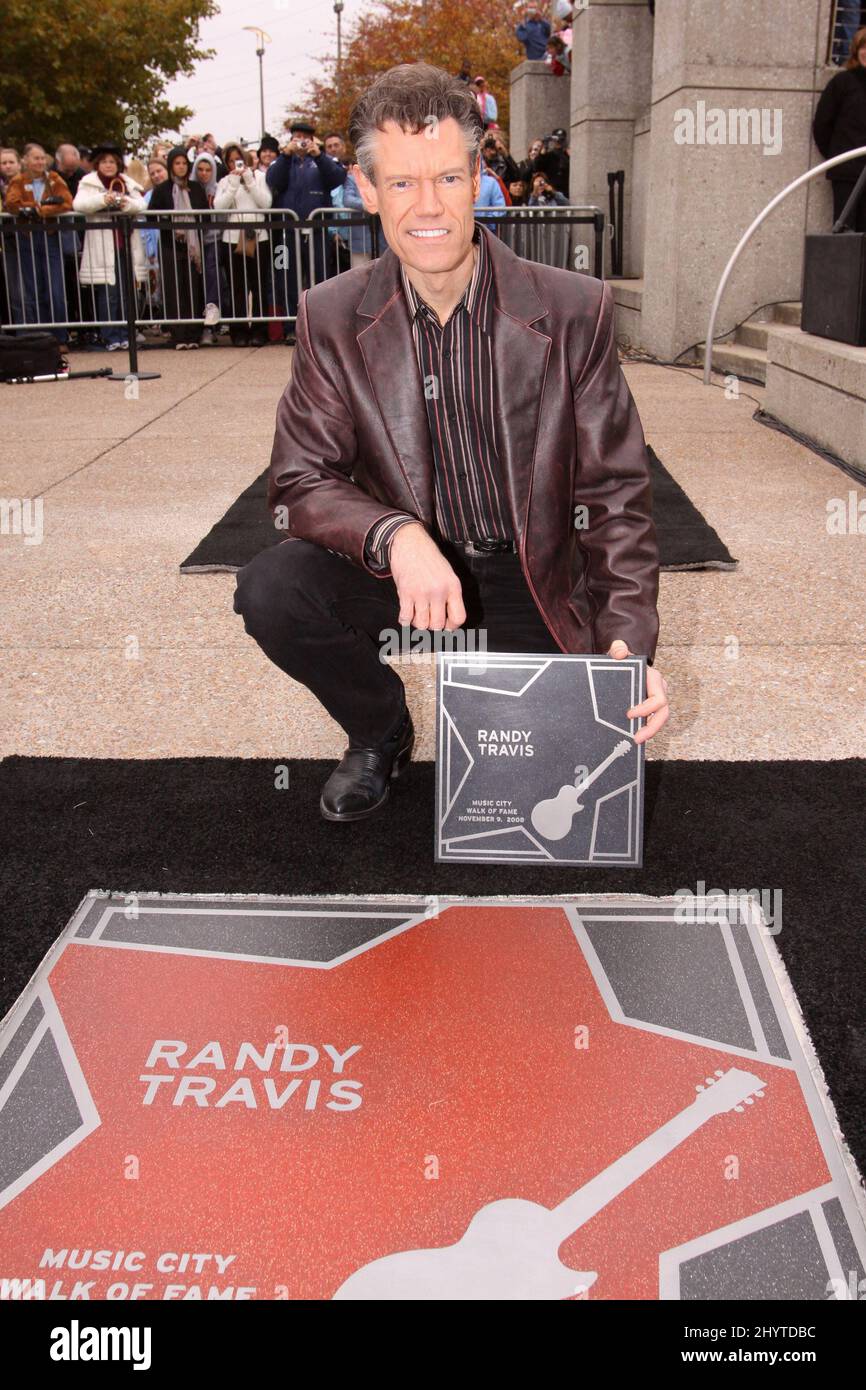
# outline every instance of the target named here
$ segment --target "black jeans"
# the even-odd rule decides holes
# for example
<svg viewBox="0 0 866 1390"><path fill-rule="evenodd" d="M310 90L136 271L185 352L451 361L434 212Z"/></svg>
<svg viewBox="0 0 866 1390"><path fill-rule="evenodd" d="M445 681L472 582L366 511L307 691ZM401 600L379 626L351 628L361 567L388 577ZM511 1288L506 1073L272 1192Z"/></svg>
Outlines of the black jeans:
<svg viewBox="0 0 866 1390"><path fill-rule="evenodd" d="M398 595L393 579L381 579L322 547L300 540L288 540L266 549L238 573L233 609L243 617L246 631L279 668L308 688L355 743L370 746L383 742L401 721L405 704L403 683L395 670L380 658L383 633L400 633ZM523 576L517 555L509 552L468 557L443 542L441 547L461 580L467 619L464 630L475 630L466 650L557 653L561 650L540 615Z"/></svg>

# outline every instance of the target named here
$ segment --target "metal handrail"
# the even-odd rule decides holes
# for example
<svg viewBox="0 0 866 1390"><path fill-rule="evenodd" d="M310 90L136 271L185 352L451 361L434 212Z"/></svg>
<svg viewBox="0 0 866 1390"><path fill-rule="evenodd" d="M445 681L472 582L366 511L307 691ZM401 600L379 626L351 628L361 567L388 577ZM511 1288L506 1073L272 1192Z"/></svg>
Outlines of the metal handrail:
<svg viewBox="0 0 866 1390"><path fill-rule="evenodd" d="M755 232L772 210L792 192L822 172L854 158L866 156L866 146L861 146L827 160L807 171L789 184L778 194L771 201L755 219L741 238L727 264L720 280L711 308L706 339L703 384L711 384L713 335L717 313L722 295L739 256Z"/></svg>

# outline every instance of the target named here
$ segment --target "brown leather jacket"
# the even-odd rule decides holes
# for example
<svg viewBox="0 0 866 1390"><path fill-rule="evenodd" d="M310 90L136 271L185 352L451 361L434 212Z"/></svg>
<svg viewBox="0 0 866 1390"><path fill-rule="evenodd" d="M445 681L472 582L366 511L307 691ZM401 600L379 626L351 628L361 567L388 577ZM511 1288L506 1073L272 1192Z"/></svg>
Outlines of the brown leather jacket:
<svg viewBox="0 0 866 1390"><path fill-rule="evenodd" d="M634 654L654 657L658 631L658 561L645 442L637 411L617 359L611 287L592 277L522 260L484 227L495 283L493 354L501 428L498 449L523 572L549 630L565 653L606 652L615 639L624 639ZM409 511L429 527L434 521L434 479L426 407L397 260L390 248L376 261L318 284L300 297L292 377L278 405L267 501L290 536L322 545L367 568L363 545L372 526L389 510ZM575 509L586 506L587 526L575 527Z"/></svg>
<svg viewBox="0 0 866 1390"><path fill-rule="evenodd" d="M42 219L49 222L59 214L73 212L73 199L65 180L53 170L47 170L44 176L44 187L41 203L36 202L32 186L31 174L21 173L11 179L6 191L3 210L8 214L17 215L24 208L34 208ZM62 200L60 204L45 204L45 198L56 197ZM48 226L47 230L56 232L57 228Z"/></svg>

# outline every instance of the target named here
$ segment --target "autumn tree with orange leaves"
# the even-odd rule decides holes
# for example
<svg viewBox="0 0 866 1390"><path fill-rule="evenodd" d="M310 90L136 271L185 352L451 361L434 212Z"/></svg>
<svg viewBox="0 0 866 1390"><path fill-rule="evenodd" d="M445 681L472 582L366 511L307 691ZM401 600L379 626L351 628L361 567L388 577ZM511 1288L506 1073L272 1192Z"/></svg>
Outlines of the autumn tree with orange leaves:
<svg viewBox="0 0 866 1390"><path fill-rule="evenodd" d="M378 74L402 62L427 61L456 75L467 58L473 77L482 73L498 103L498 125L508 132L510 72L525 56L514 34L517 14L508 0L377 0L373 8L359 16L344 38L342 63L338 79L334 54L320 59L326 76L309 82L299 103L287 109L287 118L303 113L315 120L320 133L333 128L345 133L353 103Z"/></svg>

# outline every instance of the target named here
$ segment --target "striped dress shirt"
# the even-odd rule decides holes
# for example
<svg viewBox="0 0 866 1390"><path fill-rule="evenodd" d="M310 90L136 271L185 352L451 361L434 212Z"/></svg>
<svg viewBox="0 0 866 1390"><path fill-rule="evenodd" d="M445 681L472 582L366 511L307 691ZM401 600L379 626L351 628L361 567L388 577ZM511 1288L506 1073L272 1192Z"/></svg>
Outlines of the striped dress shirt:
<svg viewBox="0 0 866 1390"><path fill-rule="evenodd" d="M454 541L487 539L514 540L495 442L496 398L492 358L493 274L484 239L477 225L473 240L477 250L475 269L465 292L444 326L415 289L401 263L401 275L411 323L414 344L425 396L434 467L436 521L440 537ZM367 536L367 558L372 567L386 573L391 540L401 525L418 519L409 514L395 511L382 518Z"/></svg>

